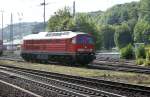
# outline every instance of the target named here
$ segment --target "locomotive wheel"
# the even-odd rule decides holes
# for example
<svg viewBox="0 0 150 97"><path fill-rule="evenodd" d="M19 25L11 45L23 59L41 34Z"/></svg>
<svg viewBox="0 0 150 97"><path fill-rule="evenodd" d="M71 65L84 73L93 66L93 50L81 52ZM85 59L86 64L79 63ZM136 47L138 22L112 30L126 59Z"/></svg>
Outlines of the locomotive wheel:
<svg viewBox="0 0 150 97"><path fill-rule="evenodd" d="M67 61L66 64L70 66L73 66L77 63L75 61L71 60L69 61Z"/></svg>
<svg viewBox="0 0 150 97"><path fill-rule="evenodd" d="M89 62L85 60L81 60L76 63L81 64L79 65L84 66L90 63L91 62Z"/></svg>
<svg viewBox="0 0 150 97"><path fill-rule="evenodd" d="M71 56L66 56L64 62L65 64L71 66L75 65L76 62L75 61L73 57Z"/></svg>
<svg viewBox="0 0 150 97"><path fill-rule="evenodd" d="M91 61L90 56L82 55L78 56L77 57L77 63L83 66L84 66L90 63Z"/></svg>

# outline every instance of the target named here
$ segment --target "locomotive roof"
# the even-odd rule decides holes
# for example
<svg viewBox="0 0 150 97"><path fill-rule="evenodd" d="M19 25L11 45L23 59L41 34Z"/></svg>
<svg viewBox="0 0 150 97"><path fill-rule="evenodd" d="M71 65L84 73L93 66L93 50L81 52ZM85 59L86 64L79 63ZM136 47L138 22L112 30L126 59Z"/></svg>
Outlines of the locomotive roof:
<svg viewBox="0 0 150 97"><path fill-rule="evenodd" d="M40 32L37 34L31 34L24 37L23 36L23 40L34 40L47 39L64 39L71 38L80 34L86 34L82 32L77 32L67 31L63 31L61 32Z"/></svg>

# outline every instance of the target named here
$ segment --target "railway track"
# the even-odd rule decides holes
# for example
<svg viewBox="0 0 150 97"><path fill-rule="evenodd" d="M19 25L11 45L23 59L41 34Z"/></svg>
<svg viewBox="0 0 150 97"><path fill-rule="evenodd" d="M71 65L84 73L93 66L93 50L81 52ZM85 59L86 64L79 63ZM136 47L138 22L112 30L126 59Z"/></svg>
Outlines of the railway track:
<svg viewBox="0 0 150 97"><path fill-rule="evenodd" d="M141 73L146 74L150 74L150 68L146 67L143 67L134 65L120 64L122 63L118 64L120 63L117 64L109 62L103 61L101 62L98 61L94 62L92 64L88 64L85 68L94 69L109 70L118 71L128 72ZM20 58L15 57L17 58L7 57L1 57L0 60L8 60L13 61L24 62L24 60Z"/></svg>
<svg viewBox="0 0 150 97"><path fill-rule="evenodd" d="M0 56L0 60L5 60L16 61L21 62L25 62L21 57L9 56L2 56L1 58Z"/></svg>
<svg viewBox="0 0 150 97"><path fill-rule="evenodd" d="M108 70L119 71L128 72L141 73L146 74L150 74L150 68L146 67L137 66L133 65L121 64L116 64L105 62L107 63L103 62L95 62L93 63L88 65L89 68L98 69Z"/></svg>
<svg viewBox="0 0 150 97"><path fill-rule="evenodd" d="M30 91L38 95L46 97L52 96L53 97L124 97L121 95L116 94L108 92L107 92L92 88L81 85L79 85L63 81L61 81L57 79L53 79L37 73L38 72L33 71L29 72L30 70L20 69L22 68L16 68L0 67L0 79L8 83L11 83L22 88L28 89Z"/></svg>
<svg viewBox="0 0 150 97"><path fill-rule="evenodd" d="M25 76L30 75L29 77L33 77L34 75L34 79L43 80L47 81L43 83L45 83L48 82L49 84L49 79L54 79L50 81L50 85L51 84L55 83L55 85L62 85L62 84L62 82L67 83L68 83L67 85L63 85L65 88L69 88L71 90L73 89L75 91L82 90L78 93L82 93L87 96L87 94L91 97L91 96L96 97L94 96L111 97L120 97L121 94L121 96L130 97L149 97L150 93L150 88L148 87L134 85L122 83L115 82L103 80L98 79L86 78L76 76L60 74L56 73L40 71L27 69L18 68L9 66L9 68L11 68L9 72L13 69L15 68L15 71L13 71L14 73L19 72L23 75ZM41 79L37 77L42 76L42 79ZM72 83L74 83L72 87L70 84ZM57 80L59 82L57 82L53 80ZM113 96L110 95L114 94L113 95ZM82 87L83 89L80 88ZM108 92L103 92L106 91ZM77 87L76 85L77 83ZM87 87L84 87L85 86ZM87 88L88 87L90 88Z"/></svg>
<svg viewBox="0 0 150 97"><path fill-rule="evenodd" d="M0 81L0 87L1 85L0 92L0 97L40 97L42 96L33 93L29 91L22 88L18 87L14 85L1 80Z"/></svg>

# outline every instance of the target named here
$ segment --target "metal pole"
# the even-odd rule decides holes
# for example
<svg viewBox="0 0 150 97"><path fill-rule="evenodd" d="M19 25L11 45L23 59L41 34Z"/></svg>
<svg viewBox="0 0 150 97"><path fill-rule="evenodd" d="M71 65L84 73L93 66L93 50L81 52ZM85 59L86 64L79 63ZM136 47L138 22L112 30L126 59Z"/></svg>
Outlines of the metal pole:
<svg viewBox="0 0 150 97"><path fill-rule="evenodd" d="M46 5L45 0L44 1L44 2L40 4L42 6L44 6L44 10L43 16L44 22L43 27L44 25L44 30L45 32L46 24L46 18L45 20L46 16L45 18L46 14L45 16L46 12L46 8L45 7L47 4Z"/></svg>
<svg viewBox="0 0 150 97"><path fill-rule="evenodd" d="M21 20L22 22L23 13L19 13L18 11L19 21L19 29L20 37L22 40L23 35L22 32L24 30L20 30L24 28L20 28L23 26L21 25L22 23Z"/></svg>
<svg viewBox="0 0 150 97"><path fill-rule="evenodd" d="M2 13L2 51L3 49L3 11L1 11Z"/></svg>
<svg viewBox="0 0 150 97"><path fill-rule="evenodd" d="M73 17L75 17L75 8L76 4L75 6L75 0L73 3Z"/></svg>
<svg viewBox="0 0 150 97"><path fill-rule="evenodd" d="M46 25L45 20L45 7L46 3L45 5L45 0L44 1L44 32L45 30Z"/></svg>
<svg viewBox="0 0 150 97"><path fill-rule="evenodd" d="M10 31L10 41L12 41L11 48L12 46L11 50L12 48L12 53L13 51L13 16L11 12L11 18Z"/></svg>

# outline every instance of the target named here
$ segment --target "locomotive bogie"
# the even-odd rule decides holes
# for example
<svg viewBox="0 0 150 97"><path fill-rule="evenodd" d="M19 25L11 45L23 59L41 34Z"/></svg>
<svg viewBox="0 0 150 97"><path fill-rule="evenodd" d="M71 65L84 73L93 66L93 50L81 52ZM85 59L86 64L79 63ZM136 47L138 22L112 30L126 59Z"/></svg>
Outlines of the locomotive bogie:
<svg viewBox="0 0 150 97"><path fill-rule="evenodd" d="M94 58L95 60L94 54L84 54L70 55L52 55L48 54L50 55L44 54L33 54L29 53L31 54L24 54L26 53L22 54L21 55L25 61L36 62L43 62L41 61L47 62L52 61L56 62L60 62L68 64L77 64L75 63L83 65L86 64L90 63Z"/></svg>

